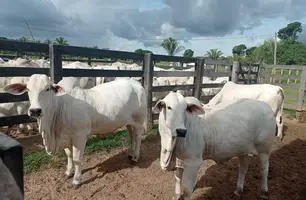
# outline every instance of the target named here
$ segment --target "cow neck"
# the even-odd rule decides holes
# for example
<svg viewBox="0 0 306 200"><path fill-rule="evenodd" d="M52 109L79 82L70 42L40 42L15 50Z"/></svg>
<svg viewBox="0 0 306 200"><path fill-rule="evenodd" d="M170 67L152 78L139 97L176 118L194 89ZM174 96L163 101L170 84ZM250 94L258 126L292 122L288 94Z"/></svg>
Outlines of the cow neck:
<svg viewBox="0 0 306 200"><path fill-rule="evenodd" d="M211 117L209 113L206 113L202 115L196 115L188 113L186 113L186 118L185 125L187 129L187 133L185 138L181 138L178 140L178 144L177 146L184 149L193 149L192 151L207 155L213 155L215 151L214 144L215 144L216 136L216 129L214 125L214 119L212 118Z"/></svg>
<svg viewBox="0 0 306 200"><path fill-rule="evenodd" d="M45 114L41 117L39 126L43 126L39 128L41 129L40 130L48 131L46 130L49 129L48 132L51 132L52 134L54 127L53 128L55 122L56 123L59 117L61 117L62 113L58 111L62 110L61 109L61 105L63 98L62 96L53 96L48 103L48 105L45 109L44 112L48 114Z"/></svg>

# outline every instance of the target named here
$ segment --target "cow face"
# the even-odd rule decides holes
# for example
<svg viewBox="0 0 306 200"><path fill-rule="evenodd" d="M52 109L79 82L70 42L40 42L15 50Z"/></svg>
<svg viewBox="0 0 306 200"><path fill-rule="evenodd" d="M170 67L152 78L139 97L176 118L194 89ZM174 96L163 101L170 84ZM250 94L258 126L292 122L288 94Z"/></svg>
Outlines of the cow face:
<svg viewBox="0 0 306 200"><path fill-rule="evenodd" d="M164 99L158 101L153 109L155 112L159 112L159 132L161 136L161 155L160 162L162 169L170 169L174 167L172 165L175 161L173 153L177 138L180 137L184 138L188 134L187 129L185 124L186 118L186 112L195 113L199 114L204 112L202 108L199 100L193 97L185 97L178 92L171 92L166 95Z"/></svg>
<svg viewBox="0 0 306 200"><path fill-rule="evenodd" d="M30 103L30 106L28 111L28 115L37 118L41 117L48 109L52 109L53 102L53 97L56 96L65 94L62 88L62 87L59 86L51 82L47 76L45 75L34 74L30 78L27 84L21 83L16 83L7 85L3 90L11 94L16 95L20 95L27 91Z"/></svg>

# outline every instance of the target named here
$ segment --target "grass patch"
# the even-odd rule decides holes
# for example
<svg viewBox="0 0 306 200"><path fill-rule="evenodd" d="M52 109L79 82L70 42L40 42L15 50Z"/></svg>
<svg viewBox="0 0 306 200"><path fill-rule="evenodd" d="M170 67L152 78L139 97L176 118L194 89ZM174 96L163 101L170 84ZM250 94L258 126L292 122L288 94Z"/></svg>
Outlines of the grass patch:
<svg viewBox="0 0 306 200"><path fill-rule="evenodd" d="M290 109L284 108L283 111L287 118L292 119L296 118L296 111L294 109Z"/></svg>
<svg viewBox="0 0 306 200"><path fill-rule="evenodd" d="M42 169L50 167L60 167L66 161L66 157L64 152L59 153L55 156L50 156L44 151L46 150L42 150L40 151L34 152L26 154L24 154L24 173L27 174L38 171L40 169ZM125 147L129 145L130 143L130 139L126 130L122 130L117 132L112 135L107 137L108 138L101 138L97 137L93 138L89 138L86 144L85 153L86 154L90 154L97 151L102 150L107 150L115 148Z"/></svg>
<svg viewBox="0 0 306 200"><path fill-rule="evenodd" d="M62 167L66 160L66 156L63 150L55 156L49 156L44 150L40 150L40 151L24 154L24 173L29 174L35 172L39 170L44 169L51 167L58 168ZM108 150L112 149L125 147L129 146L130 142L130 138L126 130L121 130L105 138L93 137L88 139L85 149L85 156L101 150ZM153 130L155 130L159 127L157 125L153 126Z"/></svg>

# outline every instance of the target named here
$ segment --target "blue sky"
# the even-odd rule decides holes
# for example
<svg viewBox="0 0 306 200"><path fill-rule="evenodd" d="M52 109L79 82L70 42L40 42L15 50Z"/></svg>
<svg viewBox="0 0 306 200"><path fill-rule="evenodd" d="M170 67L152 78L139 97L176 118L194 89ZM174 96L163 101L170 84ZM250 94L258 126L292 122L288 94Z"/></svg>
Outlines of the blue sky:
<svg viewBox="0 0 306 200"><path fill-rule="evenodd" d="M0 11L0 36L12 38L18 38L23 35L30 36L24 20L28 22L35 39L44 40L48 38L53 40L57 37L65 37L71 45L92 46L96 45L102 48L108 48L116 50L133 51L138 48L151 49L154 53L163 54L167 53L159 45L163 39L171 36L179 41L184 47L194 50L196 56L204 55L209 49L216 48L224 52L225 56L231 55L231 51L234 45L245 44L249 47L261 44L265 39L274 39L274 33L294 21L299 21L306 25L306 1L298 0L182 0L79 0L2 0ZM301 36L301 41L306 41L306 29Z"/></svg>

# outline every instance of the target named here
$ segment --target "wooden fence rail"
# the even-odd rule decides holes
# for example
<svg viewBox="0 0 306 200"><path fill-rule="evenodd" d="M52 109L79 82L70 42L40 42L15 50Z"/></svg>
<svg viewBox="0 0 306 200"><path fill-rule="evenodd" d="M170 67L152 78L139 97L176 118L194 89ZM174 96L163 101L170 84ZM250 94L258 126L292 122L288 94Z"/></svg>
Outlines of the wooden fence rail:
<svg viewBox="0 0 306 200"><path fill-rule="evenodd" d="M183 89L192 89L195 97L206 101L210 100L213 96L201 96L201 92L202 88L207 88L222 87L224 84L202 84L203 76L217 77L222 76L228 76L231 81L244 84L252 84L260 82L261 75L260 64L255 64L226 61L217 61L209 59L199 58L190 58L174 56L170 56L151 54L141 54L129 52L96 49L80 47L55 45L51 44L26 43L17 41L0 40L0 50L4 50L24 52L43 52L49 54L50 62L50 68L35 68L13 67L0 67L0 77L18 77L30 76L33 74L46 74L56 83L60 81L63 77L67 77L71 76L76 77L142 77L142 84L147 92L148 98L148 128L151 129L153 121L157 117L152 112L152 106L155 102L152 101L152 92L160 92ZM93 57L129 60L141 61L143 65L143 70L105 70L83 69L66 69L62 67L63 55L89 57ZM188 63L195 63L195 71L154 71L154 63L162 61ZM153 77L187 77L194 76L194 83L187 85L179 85L153 86ZM35 120L25 115L18 116L0 117L0 126L5 126L23 123L35 122ZM27 94L16 96L5 93L0 93L0 103L24 101L28 101ZM227 66L227 71L223 72L218 72L218 65ZM305 86L300 86L300 98L305 92ZM215 65L215 70L206 69L208 65ZM296 66L291 69L305 70L302 66ZM299 110L302 110L300 100L297 104ZM266 69L271 69L270 65L262 65ZM274 66L274 68L279 68L279 66ZM291 77L297 78L295 75Z"/></svg>
<svg viewBox="0 0 306 200"><path fill-rule="evenodd" d="M280 86L284 89L285 93L285 108L292 109L296 109L296 118L301 122L305 122L306 120L304 116L305 110L304 103L305 99L306 79L306 66L299 66L293 65L289 66L285 65L271 65L263 64L262 69L260 73L260 83L267 83Z"/></svg>

